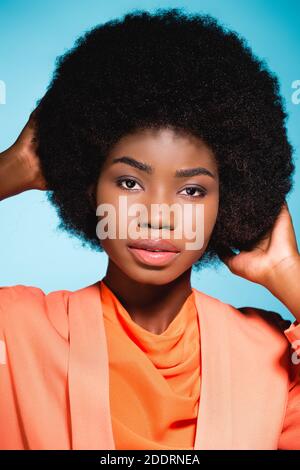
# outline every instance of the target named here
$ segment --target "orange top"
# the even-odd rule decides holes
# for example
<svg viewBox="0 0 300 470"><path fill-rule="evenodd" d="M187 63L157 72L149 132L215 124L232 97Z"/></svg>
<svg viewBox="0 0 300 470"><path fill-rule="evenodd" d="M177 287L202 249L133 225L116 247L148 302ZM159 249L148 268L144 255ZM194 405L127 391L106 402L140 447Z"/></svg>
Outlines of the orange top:
<svg viewBox="0 0 300 470"><path fill-rule="evenodd" d="M104 321L107 339L109 363L110 401L112 424L116 449L194 449L200 390L200 351L199 328L193 291L189 296L175 317L162 334L155 334L143 328L134 321L115 295L105 283L101 280L100 289Z"/></svg>

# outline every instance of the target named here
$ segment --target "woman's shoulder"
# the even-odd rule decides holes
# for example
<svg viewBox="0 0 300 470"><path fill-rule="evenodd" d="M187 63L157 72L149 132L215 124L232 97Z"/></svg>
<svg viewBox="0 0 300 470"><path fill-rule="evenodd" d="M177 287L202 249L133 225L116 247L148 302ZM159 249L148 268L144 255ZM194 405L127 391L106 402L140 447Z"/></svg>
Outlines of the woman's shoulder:
<svg viewBox="0 0 300 470"><path fill-rule="evenodd" d="M22 284L15 284L17 285L5 286L0 286L0 310L8 309L12 309L16 306L34 303L33 304L37 305L44 306L45 300L48 300L49 298L62 299L70 294L73 291L67 290L58 290L47 293L40 287Z"/></svg>
<svg viewBox="0 0 300 470"><path fill-rule="evenodd" d="M253 332L258 330L265 333L269 332L273 335L286 336L287 331L290 331L296 327L297 329L297 324L291 322L291 320L283 318L281 314L270 309L253 306L244 306L240 307L198 290L199 289L194 289L196 296L201 301L210 307L210 314L215 315L215 320L219 319L222 314L229 320L232 326L234 325L241 330L247 331L253 330ZM300 327L299 325L298 331L300 331Z"/></svg>
<svg viewBox="0 0 300 470"><path fill-rule="evenodd" d="M279 330L283 332L289 328L292 324L291 320L283 318L281 314L272 310L264 309L259 307L249 306L239 307L235 308L247 319L248 318L258 321L266 323L275 327Z"/></svg>
<svg viewBox="0 0 300 470"><path fill-rule="evenodd" d="M257 351L256 357L264 358L276 364L276 360L285 361L291 374L291 383L295 374L298 381L300 377L300 323L286 319L279 313L270 309L266 309L254 306L247 306L239 307L203 292L195 289L194 290L199 301L198 304L202 311L202 316L205 326L217 331L216 337L224 334L231 340L234 345L234 349L242 354L246 351Z"/></svg>
<svg viewBox="0 0 300 470"><path fill-rule="evenodd" d="M40 287L22 284L18 284L7 286L0 286L0 329L8 329L12 324L14 328L21 323L23 327L37 321L43 318L44 320L53 322L54 318L62 317L67 315L67 309L68 299L72 291L63 289L54 291L47 293Z"/></svg>

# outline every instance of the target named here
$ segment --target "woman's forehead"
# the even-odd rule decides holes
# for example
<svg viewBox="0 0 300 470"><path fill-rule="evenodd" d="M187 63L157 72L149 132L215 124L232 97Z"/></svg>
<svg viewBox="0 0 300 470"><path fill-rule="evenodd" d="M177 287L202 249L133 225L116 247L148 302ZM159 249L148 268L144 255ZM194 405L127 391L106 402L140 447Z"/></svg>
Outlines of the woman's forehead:
<svg viewBox="0 0 300 470"><path fill-rule="evenodd" d="M158 130L147 130L129 134L121 138L113 147L107 156L107 165L111 166L117 163L130 163L129 160L137 162L136 168L144 167L146 173L151 174L158 173L160 169L165 166L169 168L193 168L202 165L206 166L210 173L216 172L216 161L212 150L199 138L186 134L180 134L175 131L168 129L162 129Z"/></svg>

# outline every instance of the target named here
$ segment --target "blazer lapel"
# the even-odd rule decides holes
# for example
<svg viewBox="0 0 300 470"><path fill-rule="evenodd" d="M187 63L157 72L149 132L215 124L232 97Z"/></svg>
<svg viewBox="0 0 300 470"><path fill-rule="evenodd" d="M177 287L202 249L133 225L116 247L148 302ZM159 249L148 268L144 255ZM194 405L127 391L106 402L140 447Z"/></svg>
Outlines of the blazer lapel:
<svg viewBox="0 0 300 470"><path fill-rule="evenodd" d="M193 288L195 294L196 306L198 313L200 332L201 370L201 384L199 408L198 414L194 450L205 450L222 449L227 450L232 448L233 435L232 418L233 412L232 408L233 404L232 397L232 375L230 348L231 344L229 334L229 312L225 311L221 312L227 308L223 303Z"/></svg>
<svg viewBox="0 0 300 470"><path fill-rule="evenodd" d="M82 450L103 449L115 449L112 428L109 399L109 366L107 346L103 319L99 286L99 280L95 283L74 292L69 297L69 337L70 347L68 381L70 405L72 444L72 449Z"/></svg>

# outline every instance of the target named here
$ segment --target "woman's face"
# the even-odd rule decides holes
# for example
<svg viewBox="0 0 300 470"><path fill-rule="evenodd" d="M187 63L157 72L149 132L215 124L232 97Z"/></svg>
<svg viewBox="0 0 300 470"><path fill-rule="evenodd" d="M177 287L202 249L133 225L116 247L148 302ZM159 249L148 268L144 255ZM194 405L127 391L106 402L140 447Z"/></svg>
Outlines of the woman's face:
<svg viewBox="0 0 300 470"><path fill-rule="evenodd" d="M128 135L119 140L108 154L97 183L95 192L98 218L97 233L103 247L112 262L127 276L137 282L149 284L163 284L171 282L189 269L204 253L216 221L219 202L219 181L216 162L212 151L199 139L195 137L176 133L168 128L157 130L148 130ZM147 239L167 241L171 242L175 251L160 253L132 247L137 240ZM103 237L104 230L109 233L108 238ZM155 246L152 250L162 250L162 247ZM103 207L103 213L98 210ZM191 173L185 172L194 169Z"/></svg>

